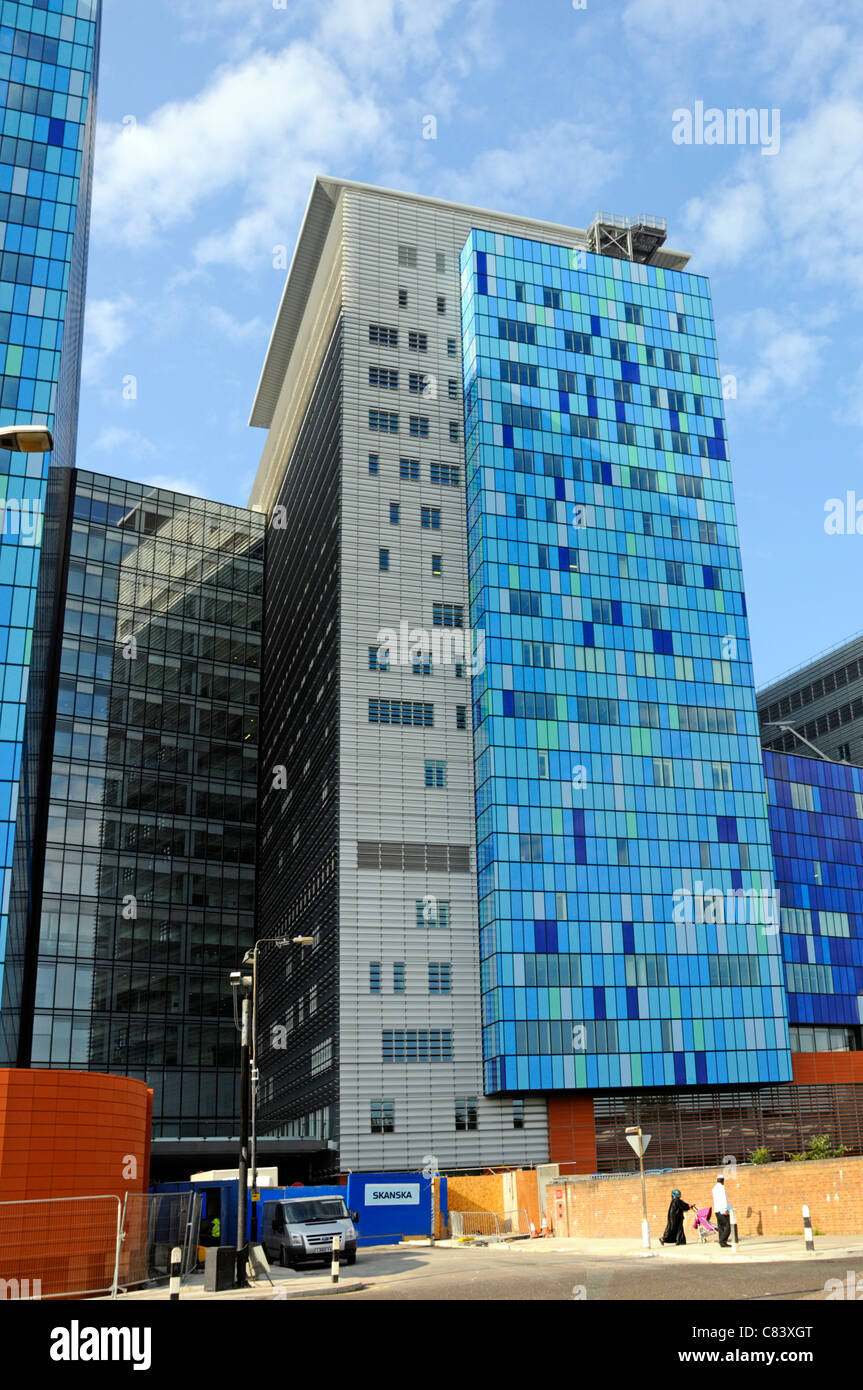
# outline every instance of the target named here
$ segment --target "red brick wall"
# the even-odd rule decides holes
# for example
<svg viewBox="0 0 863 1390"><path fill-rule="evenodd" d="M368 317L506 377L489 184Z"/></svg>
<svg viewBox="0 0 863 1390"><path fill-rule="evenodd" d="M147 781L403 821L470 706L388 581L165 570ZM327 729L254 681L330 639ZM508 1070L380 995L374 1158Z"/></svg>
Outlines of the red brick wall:
<svg viewBox="0 0 863 1390"><path fill-rule="evenodd" d="M824 1234L846 1235L863 1234L863 1157L836 1160L739 1166L735 1177L727 1176L725 1184L741 1236L800 1234L802 1242L802 1204L809 1204L813 1229ZM564 1214L556 1219L556 1233L594 1237L640 1237L642 1206L640 1178L636 1175L603 1179L581 1178L552 1182L547 1189L548 1214L560 1211L554 1193L564 1187ZM653 1237L663 1231L673 1188L678 1187L685 1202L702 1207L712 1204L711 1195L717 1169L685 1169L646 1178L648 1216ZM686 1239L693 1239L691 1215L686 1214Z"/></svg>

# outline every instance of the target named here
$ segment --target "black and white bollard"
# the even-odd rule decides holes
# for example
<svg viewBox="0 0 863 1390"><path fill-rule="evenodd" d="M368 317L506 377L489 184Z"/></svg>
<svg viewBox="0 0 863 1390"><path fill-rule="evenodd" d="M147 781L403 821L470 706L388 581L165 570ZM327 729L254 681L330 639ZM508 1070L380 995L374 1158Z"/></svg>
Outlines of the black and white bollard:
<svg viewBox="0 0 863 1390"><path fill-rule="evenodd" d="M808 1205L803 1205L802 1210L804 1227L805 1247L808 1252L814 1252L815 1248L811 1224L810 1211Z"/></svg>
<svg viewBox="0 0 863 1390"><path fill-rule="evenodd" d="M182 1254L179 1247L174 1247L171 1252L170 1269L170 1301L175 1301L179 1300L180 1294L180 1287Z"/></svg>
<svg viewBox="0 0 863 1390"><path fill-rule="evenodd" d="M736 1252L738 1245L738 1229L735 1209L729 1205L730 1234L731 1238L731 1246L732 1252Z"/></svg>
<svg viewBox="0 0 863 1390"><path fill-rule="evenodd" d="M337 1232L333 1237L332 1244L332 1256L331 1277L333 1284L338 1284L339 1280L340 1270L339 1252L340 1248L340 1236Z"/></svg>

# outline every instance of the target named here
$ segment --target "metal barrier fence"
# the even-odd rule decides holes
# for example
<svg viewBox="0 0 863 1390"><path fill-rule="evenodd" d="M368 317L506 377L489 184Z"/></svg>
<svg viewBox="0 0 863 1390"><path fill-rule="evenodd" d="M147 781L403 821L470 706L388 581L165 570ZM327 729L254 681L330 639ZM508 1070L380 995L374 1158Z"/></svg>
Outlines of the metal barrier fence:
<svg viewBox="0 0 863 1390"><path fill-rule="evenodd" d="M116 1297L118 1257L121 1240L121 1200L116 1195L39 1199L0 1203L0 1299L45 1299L106 1294Z"/></svg>
<svg viewBox="0 0 863 1390"><path fill-rule="evenodd" d="M530 1220L526 1209L520 1208L508 1213L448 1211L451 1235L453 1239L474 1238L491 1241L530 1235Z"/></svg>
<svg viewBox="0 0 863 1390"><path fill-rule="evenodd" d="M185 1282L196 1266L203 1194L197 1192L170 1194L127 1193L124 1200L122 1223L122 1243L117 1281L121 1289L168 1281L170 1274L170 1257L172 1248L179 1247L182 1253L181 1268L181 1282Z"/></svg>
<svg viewBox="0 0 863 1390"><path fill-rule="evenodd" d="M196 1267L202 1200L200 1192L175 1194L126 1194L123 1202L117 1195L24 1200L0 1203L0 1300L40 1300L106 1295L117 1297L118 1290L168 1281L171 1249L177 1245L182 1251L181 1277L184 1282Z"/></svg>

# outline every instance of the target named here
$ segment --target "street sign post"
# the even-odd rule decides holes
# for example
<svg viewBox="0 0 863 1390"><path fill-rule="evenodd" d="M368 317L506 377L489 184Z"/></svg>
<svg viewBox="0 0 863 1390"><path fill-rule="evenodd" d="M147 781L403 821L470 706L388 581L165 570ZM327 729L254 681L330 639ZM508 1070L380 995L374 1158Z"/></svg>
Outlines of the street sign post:
<svg viewBox="0 0 863 1390"><path fill-rule="evenodd" d="M645 1174L644 1173L644 1153L650 1142L652 1135L644 1134L640 1125L627 1128L625 1132L627 1141L638 1156L641 1180L642 1196L642 1237L643 1253L650 1255L650 1237L647 1213Z"/></svg>

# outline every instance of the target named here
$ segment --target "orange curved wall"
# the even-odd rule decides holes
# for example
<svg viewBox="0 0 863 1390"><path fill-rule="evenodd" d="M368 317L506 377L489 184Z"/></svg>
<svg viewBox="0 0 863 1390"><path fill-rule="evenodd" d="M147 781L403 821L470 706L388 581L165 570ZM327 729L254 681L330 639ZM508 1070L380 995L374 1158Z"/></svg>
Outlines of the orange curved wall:
<svg viewBox="0 0 863 1390"><path fill-rule="evenodd" d="M0 1201L114 1194L121 1197L127 1192L147 1192L149 1184L150 1137L153 1093L143 1081L93 1072L16 1069L0 1069Z"/></svg>

